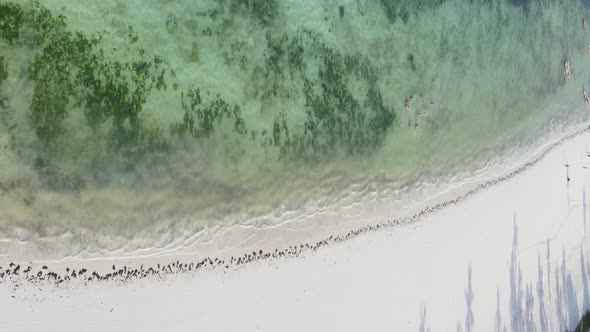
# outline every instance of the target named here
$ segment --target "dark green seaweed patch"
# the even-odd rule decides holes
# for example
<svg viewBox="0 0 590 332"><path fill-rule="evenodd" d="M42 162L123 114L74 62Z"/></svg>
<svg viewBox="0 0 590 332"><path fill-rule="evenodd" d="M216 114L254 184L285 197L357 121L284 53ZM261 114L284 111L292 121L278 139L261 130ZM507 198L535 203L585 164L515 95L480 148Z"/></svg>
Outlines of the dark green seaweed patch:
<svg viewBox="0 0 590 332"><path fill-rule="evenodd" d="M5 58L2 56L0 56L0 86L8 77L8 72L7 65L4 64Z"/></svg>
<svg viewBox="0 0 590 332"><path fill-rule="evenodd" d="M358 54L345 54L323 42L321 34L303 30L294 35L288 34L273 35L269 28L266 36L267 46L261 78L256 87L262 89L262 98L281 98L300 97L304 118L294 117L282 110L275 114L265 131L258 132L247 128L238 106L232 106L212 90L203 96L198 88L188 89L181 97L182 119L171 127L175 136L189 136L196 139L207 138L219 127L229 128L241 135L248 133L253 140L260 139L265 148L271 147L278 148L282 157L315 159L319 156L329 156L337 152L352 154L369 153L379 147L395 121L395 114L391 108L384 105L374 66L366 56ZM21 27L28 24L34 46L38 49L29 69L34 88L29 113L31 124L40 142L49 147L65 132L65 121L74 111L83 113L84 127L76 130L88 131L88 136L106 133L108 145L113 151L140 152L165 150L169 143L162 129L146 119L143 110L148 97L155 90L167 90L168 65L162 57L150 55L144 50L126 50L133 55L129 61L122 61L102 49L104 35L98 34L90 37L69 29L62 15L55 15L35 1L32 9L24 11L19 4L11 3L0 5L0 16L5 19L0 25L0 37L12 43L18 40ZM278 1L250 0L219 0L220 7L214 16L223 15L229 10L230 15L247 15L266 27L276 19L278 12ZM393 22L400 17L405 21L416 12L442 4L445 0L381 0L387 16ZM245 42L233 41L226 56L226 64L238 64L245 71L251 62L244 50ZM450 44L444 35L439 56L462 60L461 54L452 51L459 48ZM411 71L418 71L419 55L409 54L406 60ZM177 27L177 17L168 15L167 26L172 34ZM130 46L137 42L138 37L130 30L128 40ZM339 5L339 13L344 16L344 7ZM319 61L319 77L314 75ZM551 70L556 67L550 62L546 67ZM289 122L293 118L298 118L301 122Z"/></svg>
<svg viewBox="0 0 590 332"><path fill-rule="evenodd" d="M147 125L140 115L152 89L163 90L167 88L166 79L167 69L164 65L163 58L156 56L151 59L146 56L144 51L140 50L136 58L130 62L123 62L98 58L87 64L79 71L78 80L84 88L79 102L84 106L88 126L94 130L98 129L109 120L111 122L110 131L110 146L116 150L125 149L132 149L141 153L154 150L163 150L166 146L166 142L160 138L160 129Z"/></svg>
<svg viewBox="0 0 590 332"><path fill-rule="evenodd" d="M0 37L6 40L9 45L13 45L14 41L19 38L20 30L24 22L24 13L21 5L14 3L8 2L10 3L0 3Z"/></svg>
<svg viewBox="0 0 590 332"><path fill-rule="evenodd" d="M336 146L348 154L358 154L369 153L377 149L383 141L388 131L394 123L395 115L392 109L385 107L377 83L377 79L373 68L366 58L359 56L342 55L334 50L325 47L319 85L321 93L317 93L310 80L304 82L305 103L307 118L305 122L303 135L297 140L309 146L314 153L329 154ZM352 79L364 81L368 87L364 101L355 99L348 87L348 82Z"/></svg>
<svg viewBox="0 0 590 332"><path fill-rule="evenodd" d="M304 30L291 39L286 34L277 39L267 34L268 45L265 84L271 95L275 95L289 77L300 76L302 80L303 107L306 117L301 125L288 124L285 113L279 113L273 122L270 135L264 138L264 146L273 146L279 148L281 158L313 161L332 156L336 153L351 155L370 153L380 147L385 137L394 124L395 114L392 109L384 106L374 67L368 59L361 55L345 55L321 42L318 35ZM305 55L321 62L319 70L319 79L307 77ZM349 85L356 81L367 87L360 98L354 96Z"/></svg>
<svg viewBox="0 0 590 332"><path fill-rule="evenodd" d="M248 133L242 116L240 107L236 105L231 106L217 94L208 93L203 97L199 88L193 87L182 94L181 102L184 113L182 122L176 123L171 126L171 132L178 136L184 137L188 135L198 139L210 137L216 127L221 126L224 121L233 121L233 127L236 133L240 135L245 135Z"/></svg>
<svg viewBox="0 0 590 332"><path fill-rule="evenodd" d="M380 0L381 4L383 7L385 15L390 23L395 23L400 17L404 23L407 23L411 14L417 14L421 11L441 5L445 0Z"/></svg>
<svg viewBox="0 0 590 332"><path fill-rule="evenodd" d="M132 28L129 29L127 54L131 60L121 60L102 48L104 33L89 37L77 31L69 30L64 15L54 15L37 1L25 13L19 4L3 5L3 9L9 8L11 15L19 17L18 21L30 28L30 41L37 51L29 66L29 77L33 84L33 93L28 114L31 126L50 160L66 156L59 153L69 149L62 144L69 144L66 133L75 130L95 139L98 147L102 146L99 140L103 139L111 153L118 153L117 159L126 165L149 152L166 150L170 144L160 126L148 120L142 113L148 97L153 90L164 90L168 87L167 78L175 75L161 56L150 56L145 50L132 48L139 40ZM230 128L240 136L248 133L239 106L231 106L217 94L211 93L202 96L200 89L194 88L182 94L181 105L184 112L183 120L172 126L174 133L180 136L188 134L197 139L210 137L215 129L226 121L231 121ZM84 128L67 128L71 123L64 121L79 111L84 119ZM263 4L246 2L254 10L266 10Z"/></svg>
<svg viewBox="0 0 590 332"><path fill-rule="evenodd" d="M289 42L289 37L285 34L278 38L272 36L271 32L267 32L266 35L267 45L267 49L265 53L265 65L263 86L263 99L271 96L275 97L279 94L279 90L281 89L286 78L285 75L286 71L285 67L287 66L286 62L291 53L287 54L286 46Z"/></svg>
<svg viewBox="0 0 590 332"><path fill-rule="evenodd" d="M277 39L267 34L268 44L264 82L266 92L262 97L276 97L286 80L302 82L300 88L305 97L302 106L307 116L303 124L289 124L284 113L277 115L268 131L259 132L247 128L239 106L232 106L214 92L203 93L198 87L184 91L181 98L182 120L172 125L170 132L176 137L209 138L218 127L230 128L239 135L248 134L254 141L261 137L264 148L271 146L279 149L281 157L314 159L341 151L349 154L368 153L379 147L395 118L392 110L384 106L373 69L368 59L360 56L345 56L321 43L317 34L304 31L293 37L283 35ZM140 155L150 151L162 151L169 146L162 129L141 116L148 95L155 89L160 90L167 88L166 80L167 68L165 60L157 56L150 58L143 49L128 62L109 57L101 47L103 34L89 38L80 33L68 31L64 16L53 16L50 11L36 3L31 15L35 33L34 38L40 50L31 65L31 78L34 83L34 91L30 109L30 120L39 140L49 147L64 133L63 123L73 109L81 109L90 135L107 130L108 145L114 152L119 151L129 155ZM229 7L235 11L242 9L260 18L262 24L268 24L276 14L276 2L236 0ZM304 80L307 61L304 45L311 41L310 56L322 62L320 80ZM349 88L350 80L363 80L368 87L362 100L356 100ZM130 29L129 44L137 43L137 37ZM240 53L241 45L237 44L233 53Z"/></svg>
<svg viewBox="0 0 590 332"><path fill-rule="evenodd" d="M0 56L0 108L4 107L5 106L6 98L3 94L2 91L2 86L3 82L7 80L8 76L8 70L7 65L4 64L5 58L2 56Z"/></svg>
<svg viewBox="0 0 590 332"><path fill-rule="evenodd" d="M68 29L64 15L53 16L50 11L36 2L33 6L29 19L34 31L33 40L39 49L30 66L30 78L34 84L33 94L29 114L32 126L39 140L47 147L53 147L55 139L64 132L63 123L74 106L83 108L87 126L96 133L110 119L109 145L114 151L141 152L164 149L166 144L160 136L161 130L140 118L147 97L154 88L160 90L167 89L166 78L168 71L164 59L158 56L149 59L144 50L139 50L133 60L126 62L110 59L100 47L103 35L99 34L90 38L77 31L73 32ZM130 45L137 40L130 29Z"/></svg>
<svg viewBox="0 0 590 332"><path fill-rule="evenodd" d="M76 69L83 66L99 39L89 40L79 33L74 34L67 30L64 16L53 17L49 11L37 4L31 18L33 23L37 28L35 38L36 43L41 49L32 62L29 69L31 79L34 83L33 97L30 106L30 120L37 136L42 143L48 144L62 132L62 121L67 117L71 102L75 100L77 87L76 76Z"/></svg>
<svg viewBox="0 0 590 332"><path fill-rule="evenodd" d="M230 7L231 13L236 14L240 14L244 13L254 18L263 26L267 26L271 24L275 19L278 15L278 0L231 0Z"/></svg>

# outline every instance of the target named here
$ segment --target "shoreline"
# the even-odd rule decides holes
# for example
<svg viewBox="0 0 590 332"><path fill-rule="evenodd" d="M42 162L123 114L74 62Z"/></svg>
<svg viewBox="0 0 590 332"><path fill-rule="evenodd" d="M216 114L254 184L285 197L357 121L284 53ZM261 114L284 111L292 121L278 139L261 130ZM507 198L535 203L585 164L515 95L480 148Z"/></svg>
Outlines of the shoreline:
<svg viewBox="0 0 590 332"><path fill-rule="evenodd" d="M575 327L583 313L590 309L590 253L588 244L586 188L590 188L589 161L586 151L590 136L586 123L578 132L585 132L562 144L552 142L534 158L512 171L513 176L470 196L435 213L422 215L421 221L392 227L381 226L381 231L369 231L332 245L320 245L322 250L302 249L301 259L252 259L234 270L210 267L217 264L214 259L193 272L170 274L184 267L184 262L167 267L158 275L125 281L118 275L108 281L86 283L80 277L56 285L52 278L36 283L3 283L0 287L7 319L0 322L0 330L5 327L12 331L74 331L83 326L87 331L124 330L160 331L163 326L171 330L237 331L302 331L315 330L357 331L361 329L374 331L451 330L522 330L559 331ZM565 160L569 161L569 182L566 178ZM575 135L571 131L560 142ZM121 261L114 269L124 268ZM20 275L28 266L21 266ZM287 255L299 253L298 248Z"/></svg>
<svg viewBox="0 0 590 332"><path fill-rule="evenodd" d="M487 180L481 180L475 185L462 191L455 188L449 188L413 207L413 211L406 211L408 215L382 221L353 229L339 235L332 234L317 241L270 249L264 248L252 248L249 252L245 247L240 254L210 255L196 252L192 253L175 252L167 254L161 252L146 256L95 258L84 260L38 261L32 262L12 261L0 266L0 283L19 284L23 281L33 283L45 282L49 284L59 285L63 283L74 282L85 285L98 281L113 281L126 282L144 278L152 278L163 279L170 275L181 273L190 273L210 269L219 269L225 272L233 271L251 263L283 258L296 258L317 251L321 248L346 242L360 235L367 234L402 225L412 225L424 218L432 215L451 206L455 206L484 190L507 181L534 166L557 147L581 135L590 131L590 122L571 128L569 133L564 134L558 139L545 143L528 157L525 162L513 167L503 175L493 176ZM228 236L220 232L214 235L221 238ZM447 195L455 198L445 200ZM289 229L288 225L280 224L285 228Z"/></svg>
<svg viewBox="0 0 590 332"><path fill-rule="evenodd" d="M309 239L320 241L330 235L329 230L341 234L368 225L382 222L382 215L374 215L372 211L390 205L385 214L391 218L396 219L416 213L425 202L435 199L442 201L458 196L467 191L473 183L484 182L523 164L540 152L550 143L578 126L573 124L587 122L587 117L553 118L527 135L511 137L519 143L509 148L504 143L487 152L488 157L478 156L472 167L459 167L461 161L451 165L450 170L440 174L419 170L408 180L394 180L385 174L377 174L362 180L354 181L338 194L322 197L321 192L334 193L334 187L330 190L330 183L307 199L292 203L287 199L275 208L262 214L234 213L229 211L227 216L220 217L223 221L206 224L196 228L186 216L180 219L163 219L161 226L148 225L145 230L137 232L133 238L109 233L96 233L84 227L75 228L60 235L40 237L29 230L16 227L10 232L5 232L0 240L0 266L10 263L7 257L25 257L19 261L50 262L78 262L107 259L112 260L145 258L178 255L185 256L197 251L203 251L211 255L228 248L217 245L210 246L213 238L219 237L228 238L231 253L236 253L236 248L243 251L245 241L250 249L276 235L280 237L290 231L289 241L294 245ZM577 107L571 105L563 108L563 112L570 112ZM67 220L84 217L75 214L63 218ZM292 237L294 229L302 234ZM337 181L338 175L328 182ZM261 238L259 232L268 233ZM265 249L275 249L267 245ZM348 221L342 222L344 216Z"/></svg>

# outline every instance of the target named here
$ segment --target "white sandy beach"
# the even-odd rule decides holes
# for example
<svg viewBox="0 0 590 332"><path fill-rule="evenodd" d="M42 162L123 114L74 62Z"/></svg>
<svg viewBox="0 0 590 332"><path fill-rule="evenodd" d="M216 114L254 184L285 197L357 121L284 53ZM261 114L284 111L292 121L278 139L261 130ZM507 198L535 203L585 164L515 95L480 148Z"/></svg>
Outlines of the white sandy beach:
<svg viewBox="0 0 590 332"><path fill-rule="evenodd" d="M507 181L487 189L454 206L444 209L417 222L359 236L340 244L326 247L297 259L283 259L257 262L231 272L209 271L168 277L164 280L137 280L128 284L102 283L85 286L66 285L42 288L29 283L16 288L11 284L0 285L1 330L12 331L392 331L470 331L523 330L556 331L574 327L583 312L590 309L590 260L586 242L586 207L585 188L590 188L590 159L586 154L590 134L584 133L555 148L533 167ZM568 163L570 181L565 180Z"/></svg>

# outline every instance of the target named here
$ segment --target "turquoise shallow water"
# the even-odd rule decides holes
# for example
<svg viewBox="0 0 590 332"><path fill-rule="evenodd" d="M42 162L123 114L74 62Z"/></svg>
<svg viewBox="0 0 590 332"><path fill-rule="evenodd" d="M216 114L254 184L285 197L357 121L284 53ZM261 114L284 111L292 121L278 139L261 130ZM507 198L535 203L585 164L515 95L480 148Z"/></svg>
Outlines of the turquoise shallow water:
<svg viewBox="0 0 590 332"><path fill-rule="evenodd" d="M288 0L211 0L195 1L137 0L131 1L49 0L0 2L0 168L0 232L5 237L30 239L65 234L114 234L132 239L140 232L156 238L166 229L196 231L205 225L246 223L279 208L295 210L312 199L329 205L354 188L392 189L477 168L512 148L527 146L553 125L586 119L581 94L590 70L590 28L583 25L590 12L590 4L584 1L447 0L427 1L381 0L304 1ZM567 63L572 73L563 75Z"/></svg>

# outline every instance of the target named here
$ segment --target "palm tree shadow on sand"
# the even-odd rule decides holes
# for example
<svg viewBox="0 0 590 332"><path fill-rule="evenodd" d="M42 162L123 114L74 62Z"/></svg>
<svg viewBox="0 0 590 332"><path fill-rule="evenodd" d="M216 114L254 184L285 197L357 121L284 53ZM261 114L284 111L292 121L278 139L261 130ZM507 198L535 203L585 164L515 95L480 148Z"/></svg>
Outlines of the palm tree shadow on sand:
<svg viewBox="0 0 590 332"><path fill-rule="evenodd" d="M584 251L583 247L580 248L580 264L582 289L576 293L571 273L566 264L566 253L563 247L561 263L552 272L550 263L551 241L546 241L546 263L544 267L541 258L541 252L538 253L537 281L524 282L519 259L519 232L515 214L513 222L513 236L509 272L509 293L508 303L510 316L505 321L502 315L502 305L501 298L502 290L498 288L496 294L496 308L493 331L498 332L509 331L522 332L579 331L584 331L590 327L590 291L588 278L590 274L590 261ZM472 307L475 296L472 282L473 271L470 263L467 273L467 284L464 295L466 303L466 311L464 322L457 321L457 331L464 332L473 332L476 321ZM425 305L421 310L419 332L428 332ZM580 321L582 313L587 313L584 317L587 321L584 326L580 326L585 320ZM556 312L549 312L546 304L556 304L549 307ZM579 305L578 296L583 296Z"/></svg>

